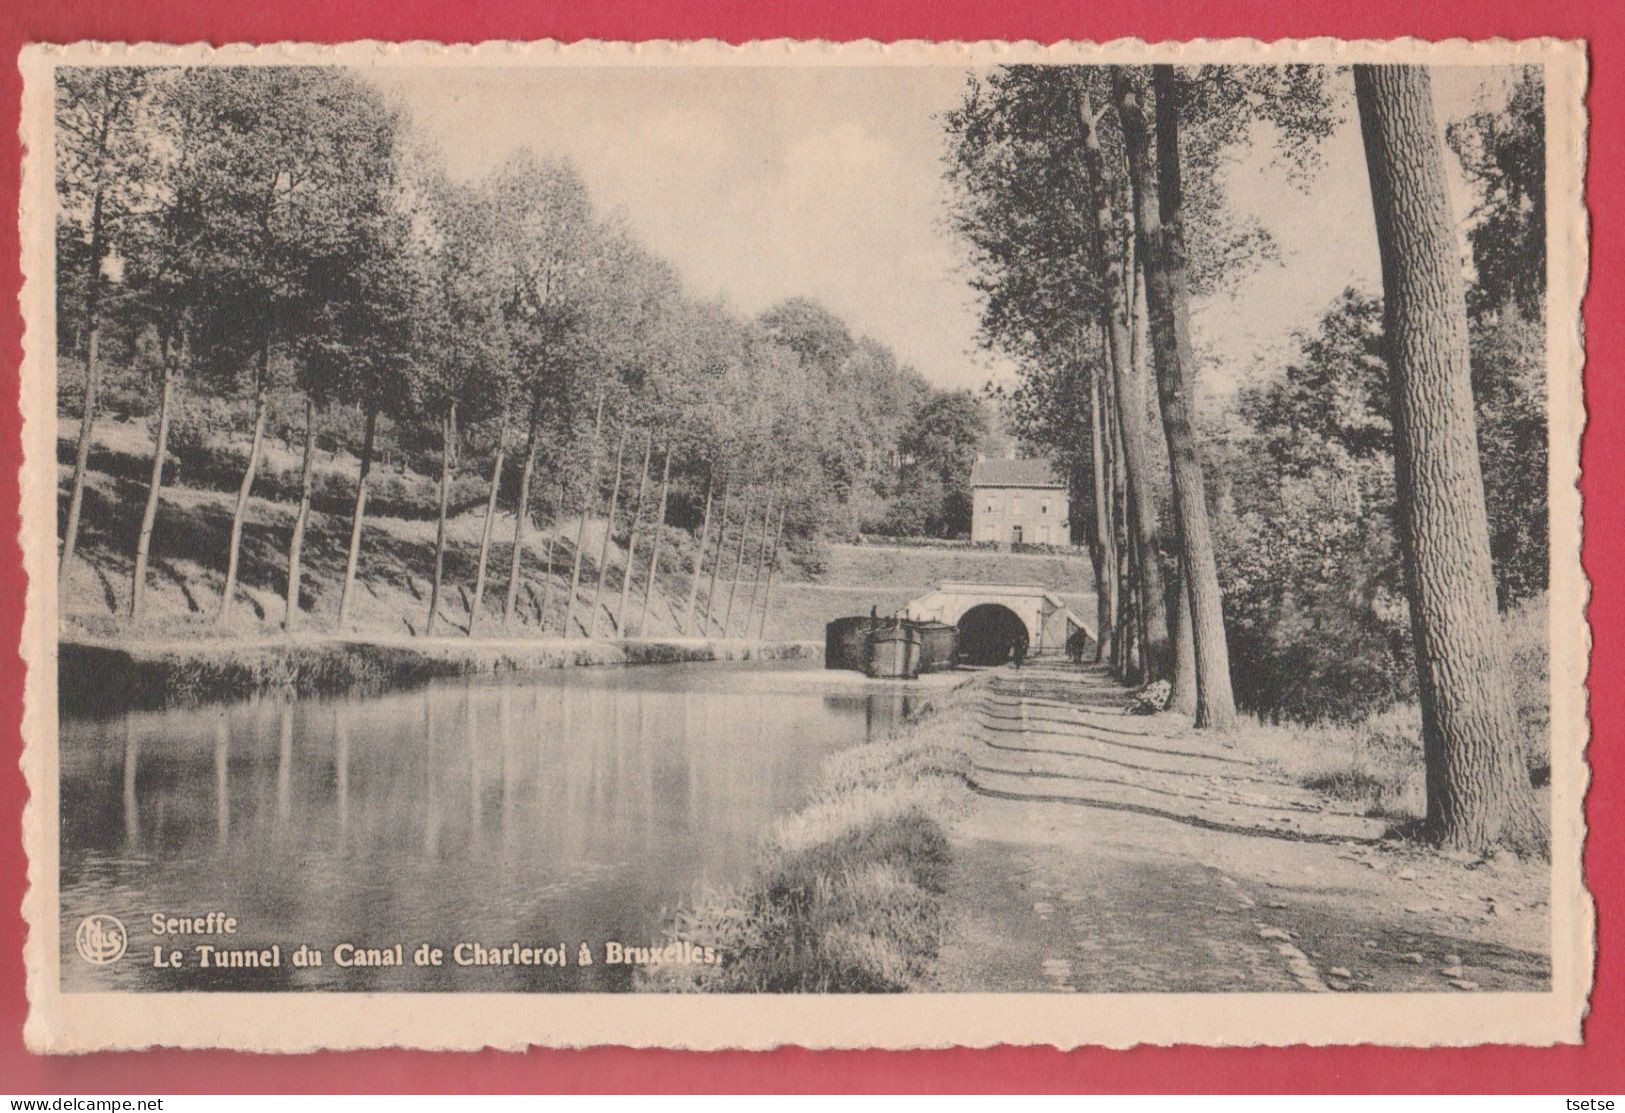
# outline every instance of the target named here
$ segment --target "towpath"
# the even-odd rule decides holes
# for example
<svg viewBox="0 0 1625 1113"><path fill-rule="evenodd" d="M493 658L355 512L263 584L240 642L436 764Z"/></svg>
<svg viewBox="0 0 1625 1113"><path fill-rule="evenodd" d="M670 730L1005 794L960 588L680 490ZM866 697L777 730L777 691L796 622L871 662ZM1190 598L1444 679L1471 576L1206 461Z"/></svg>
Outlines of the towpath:
<svg viewBox="0 0 1625 1113"><path fill-rule="evenodd" d="M1285 778L1240 745L1227 746L1167 716L1134 716L1125 711L1130 694L1101 670L1042 664L995 673L978 703L970 812L955 826L955 867L948 897L957 919L940 961L940 989L962 991L1190 992L1539 990L1550 981L1544 866L1503 858L1462 862L1384 837L1387 823L1341 808Z"/></svg>

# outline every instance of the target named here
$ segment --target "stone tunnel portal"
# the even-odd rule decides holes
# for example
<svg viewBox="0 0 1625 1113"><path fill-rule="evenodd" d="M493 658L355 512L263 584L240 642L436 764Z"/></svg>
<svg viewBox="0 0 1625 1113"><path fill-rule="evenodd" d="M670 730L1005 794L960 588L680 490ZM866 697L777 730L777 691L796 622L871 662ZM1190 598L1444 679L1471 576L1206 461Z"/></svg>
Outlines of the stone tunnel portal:
<svg viewBox="0 0 1625 1113"><path fill-rule="evenodd" d="M1013 647L1018 643L1029 643L1029 636L1025 623L1013 610L999 603L984 603L971 607L958 621L960 658L967 663L978 665L993 665L1009 660Z"/></svg>

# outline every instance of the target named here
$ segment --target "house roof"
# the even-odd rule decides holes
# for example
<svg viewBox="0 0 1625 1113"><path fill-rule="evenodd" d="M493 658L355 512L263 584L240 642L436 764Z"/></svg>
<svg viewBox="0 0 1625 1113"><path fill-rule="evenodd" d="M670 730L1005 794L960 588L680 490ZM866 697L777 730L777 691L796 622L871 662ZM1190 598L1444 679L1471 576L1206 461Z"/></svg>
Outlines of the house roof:
<svg viewBox="0 0 1625 1113"><path fill-rule="evenodd" d="M971 487L1026 487L1064 489L1066 485L1057 475L1051 463L1043 459L997 459L989 458L978 460L974 465L970 480Z"/></svg>

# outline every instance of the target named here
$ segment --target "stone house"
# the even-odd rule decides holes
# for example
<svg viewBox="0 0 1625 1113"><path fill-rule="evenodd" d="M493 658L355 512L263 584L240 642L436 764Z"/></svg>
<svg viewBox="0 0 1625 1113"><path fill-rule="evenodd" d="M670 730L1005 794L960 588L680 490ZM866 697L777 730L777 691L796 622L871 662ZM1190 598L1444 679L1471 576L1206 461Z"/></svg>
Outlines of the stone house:
<svg viewBox="0 0 1625 1113"><path fill-rule="evenodd" d="M1049 461L1040 459L1004 459L984 458L975 462L970 481L972 492L972 541L994 541L1003 546L1025 544L1071 544L1067 487Z"/></svg>

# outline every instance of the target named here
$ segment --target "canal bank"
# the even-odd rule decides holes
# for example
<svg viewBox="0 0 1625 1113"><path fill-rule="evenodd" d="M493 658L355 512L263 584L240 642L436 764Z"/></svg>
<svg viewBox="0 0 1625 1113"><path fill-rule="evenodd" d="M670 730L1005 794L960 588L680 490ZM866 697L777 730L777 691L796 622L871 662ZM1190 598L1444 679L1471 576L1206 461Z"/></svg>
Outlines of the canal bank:
<svg viewBox="0 0 1625 1113"><path fill-rule="evenodd" d="M599 666L621 666L696 662L811 659L821 655L822 646L813 642L688 638L653 638L610 641L575 639L364 638L314 637L304 638L141 640L64 639L57 646L59 708L69 714L100 714L243 697L275 689L303 695L380 690L417 684L439 677Z"/></svg>
<svg viewBox="0 0 1625 1113"><path fill-rule="evenodd" d="M749 882L715 890L675 915L668 938L711 949L723 957L719 965L659 966L643 971L634 985L646 992L895 992L929 987L954 915L948 888L953 870L952 828L971 806L975 717L994 672L934 673L929 695L890 736L831 754L822 764L805 805L776 823Z"/></svg>

